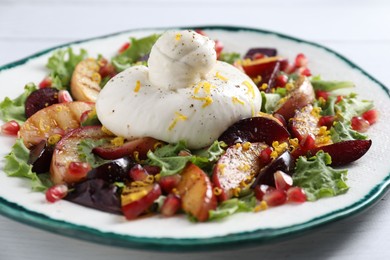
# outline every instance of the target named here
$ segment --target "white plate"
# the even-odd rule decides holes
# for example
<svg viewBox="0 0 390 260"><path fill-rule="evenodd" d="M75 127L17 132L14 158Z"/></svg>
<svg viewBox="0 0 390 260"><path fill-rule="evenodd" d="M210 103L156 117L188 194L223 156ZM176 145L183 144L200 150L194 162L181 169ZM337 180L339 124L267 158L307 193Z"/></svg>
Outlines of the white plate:
<svg viewBox="0 0 390 260"><path fill-rule="evenodd" d="M156 250L186 251L191 250L209 250L227 246L251 245L289 236L357 213L371 205L383 195L390 185L390 164L387 153L390 142L389 134L390 128L390 114L388 110L390 106L390 97L388 89L357 66L342 56L320 45L268 31L236 27L207 26L203 28L211 38L220 40L224 43L226 51L234 51L244 53L251 47L276 47L280 54L292 60L300 52L305 53L310 62L309 66L314 75L320 74L324 79L352 81L356 83L355 92L359 93L361 98L374 100L380 115L379 122L372 126L368 133L373 142L372 147L364 157L349 166L348 181L350 188L347 194L300 205L285 205L257 213L240 213L227 218L220 222L200 223L189 222L184 216L165 218L158 216L129 221L125 221L123 217L101 212L64 201L51 204L45 202L44 194L31 191L28 180L8 177L0 170L0 214L33 226L76 238L118 246ZM7 96L14 98L22 92L24 85L28 82L38 83L47 73L45 66L47 59L56 47L39 53L17 62L0 67L0 100ZM85 48L92 57L100 53L110 58L129 36L139 37L166 30L167 29L139 29L64 45L59 47L71 46L76 49ZM15 139L0 135L1 159L9 152ZM4 158L0 163L1 170L4 166Z"/></svg>

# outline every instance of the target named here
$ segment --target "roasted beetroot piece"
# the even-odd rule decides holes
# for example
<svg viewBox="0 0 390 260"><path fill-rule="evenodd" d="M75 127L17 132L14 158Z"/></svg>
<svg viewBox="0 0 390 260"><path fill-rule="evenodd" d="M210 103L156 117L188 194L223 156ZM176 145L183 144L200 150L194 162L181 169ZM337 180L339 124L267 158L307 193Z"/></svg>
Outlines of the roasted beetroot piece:
<svg viewBox="0 0 390 260"><path fill-rule="evenodd" d="M28 163L32 165L32 171L36 173L44 173L49 172L52 157L54 149L54 146L48 145L46 141L43 140L38 144L31 149L30 151Z"/></svg>
<svg viewBox="0 0 390 260"><path fill-rule="evenodd" d="M331 166L340 166L345 165L357 160L363 156L369 149L372 143L372 140L349 140L324 146L313 149L308 152L308 156L314 156L318 151L322 150L327 153L331 156L332 160Z"/></svg>
<svg viewBox="0 0 390 260"><path fill-rule="evenodd" d="M263 143L246 143L242 144L237 144L229 147L226 152L218 161L214 168L212 178L215 187L221 188L221 193L218 197L219 201L223 201L238 195L240 191L250 184L261 168L264 166L260 157L261 152L270 146Z"/></svg>
<svg viewBox="0 0 390 260"><path fill-rule="evenodd" d="M287 140L290 136L290 135L287 129L274 120L264 117L254 117L252 118L242 119L228 128L219 138L218 141L223 141L229 146L230 146L236 143L240 143L249 142L253 143L258 142L264 142L271 146L273 141L277 141L282 142Z"/></svg>
<svg viewBox="0 0 390 260"><path fill-rule="evenodd" d="M295 82L295 86L291 93L288 94L285 102L281 104L276 108L275 113L281 114L285 119L287 121L295 115L295 110L300 109L311 103L315 100L315 95L314 90L309 80L305 76L300 76Z"/></svg>
<svg viewBox="0 0 390 260"><path fill-rule="evenodd" d="M128 157L123 157L104 164L97 167L88 172L87 177L89 179L101 179L109 183L120 182L124 182L130 180L128 173L131 167L135 165L134 161Z"/></svg>
<svg viewBox="0 0 390 260"><path fill-rule="evenodd" d="M179 174L174 174L176 175L165 176L160 178L159 183L164 194L170 194L175 187L176 189L181 179L181 175Z"/></svg>
<svg viewBox="0 0 390 260"><path fill-rule="evenodd" d="M131 220L136 218L147 211L153 204L156 199L161 195L161 190L159 184L150 184L150 185L139 187L126 187L122 192L121 198L122 212L126 218L126 219Z"/></svg>
<svg viewBox="0 0 390 260"><path fill-rule="evenodd" d="M244 55L244 59L251 59L253 60L255 55L258 54L262 54L269 57L272 57L277 55L277 50L274 48L252 48L247 51L248 52Z"/></svg>
<svg viewBox="0 0 390 260"><path fill-rule="evenodd" d="M80 205L111 213L121 214L121 207L119 195L117 193L117 186L108 183L101 179L91 179L77 184L72 187L72 189L65 198L67 200Z"/></svg>
<svg viewBox="0 0 390 260"><path fill-rule="evenodd" d="M295 165L295 161L293 157L291 156L289 151L287 151L283 153L269 164L260 170L260 171L255 181L251 186L251 188L254 188L259 185L264 184L265 184L269 186L275 187L275 184L274 173L278 171L282 171L291 176Z"/></svg>
<svg viewBox="0 0 390 260"><path fill-rule="evenodd" d="M98 155L104 159L117 159L126 156L133 156L136 151L138 158L142 160L147 158L146 154L149 150L153 150L158 142L155 138L145 137L125 142L123 145L117 146L109 144L105 146L97 147L93 149L93 153Z"/></svg>
<svg viewBox="0 0 390 260"><path fill-rule="evenodd" d="M59 103L58 98L58 90L54 88L46 87L48 88L42 88L37 90L33 92L27 97L25 105L25 114L27 118L28 118L34 114L38 111L44 108L54 104Z"/></svg>
<svg viewBox="0 0 390 260"><path fill-rule="evenodd" d="M214 194L212 185L210 180L206 173L196 165L189 163L184 169L181 174L182 177L179 184L177 188L182 201L182 208L185 212L190 214L194 217L200 222L205 221L209 218L209 210L215 210L217 206L217 200Z"/></svg>

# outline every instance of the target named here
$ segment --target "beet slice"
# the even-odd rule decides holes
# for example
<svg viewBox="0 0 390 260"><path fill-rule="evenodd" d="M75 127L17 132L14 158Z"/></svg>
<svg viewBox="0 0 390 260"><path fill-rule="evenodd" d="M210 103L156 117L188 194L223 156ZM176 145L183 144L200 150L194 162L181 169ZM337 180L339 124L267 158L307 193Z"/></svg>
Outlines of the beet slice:
<svg viewBox="0 0 390 260"><path fill-rule="evenodd" d="M59 103L58 98L58 90L53 88L43 88L35 91L30 94L27 98L25 104L25 114L27 118L28 118L40 110L51 105Z"/></svg>

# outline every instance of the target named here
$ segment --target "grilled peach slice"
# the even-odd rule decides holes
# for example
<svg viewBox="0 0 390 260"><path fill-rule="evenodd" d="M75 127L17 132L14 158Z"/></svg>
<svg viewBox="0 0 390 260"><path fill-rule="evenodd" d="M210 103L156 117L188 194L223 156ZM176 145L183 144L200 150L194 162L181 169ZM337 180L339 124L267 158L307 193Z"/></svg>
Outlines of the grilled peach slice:
<svg viewBox="0 0 390 260"><path fill-rule="evenodd" d="M197 166L191 163L186 166L181 174L182 177L177 187L177 189L182 200L182 209L194 217L199 221L206 221L209 217L209 211L216 209L217 205L217 200L213 192L213 188L209 178L206 173Z"/></svg>
<svg viewBox="0 0 390 260"><path fill-rule="evenodd" d="M304 107L309 104L313 103L315 99L315 93L313 88L309 80L305 76L300 76L295 82L295 86L293 91L286 96L286 101L280 105L275 111L275 113L282 115L285 119L287 121L294 116L296 110Z"/></svg>
<svg viewBox="0 0 390 260"><path fill-rule="evenodd" d="M83 102L71 102L67 103L63 103L55 104L40 110L30 117L21 127L19 133L19 137L22 138L27 148L34 146L54 134L63 134L79 127L80 125L80 117L84 112L93 108L94 104Z"/></svg>
<svg viewBox="0 0 390 260"><path fill-rule="evenodd" d="M71 84L71 91L72 95L75 99L80 101L95 102L99 93L101 89L99 84L101 80L101 76L99 73L100 67L99 62L95 59L90 58L79 62L74 71L72 75Z"/></svg>
<svg viewBox="0 0 390 260"><path fill-rule="evenodd" d="M232 197L248 186L263 166L259 156L262 150L268 147L268 145L261 143L245 143L231 146L227 149L225 154L219 159L214 169L212 178L215 186L221 189L221 194L217 197L221 202Z"/></svg>
<svg viewBox="0 0 390 260"><path fill-rule="evenodd" d="M89 139L99 140L105 138L108 140L114 138L101 131L101 126L88 126L86 127L78 128L70 132L63 137L56 145L54 150L50 168L51 181L55 184L64 184L62 183L70 184L78 182L84 179L87 175L88 169L83 170L81 166L83 166L80 160L78 151L78 147L77 147L81 140L88 138ZM75 164L75 163L79 165L80 170L75 171L70 168Z"/></svg>

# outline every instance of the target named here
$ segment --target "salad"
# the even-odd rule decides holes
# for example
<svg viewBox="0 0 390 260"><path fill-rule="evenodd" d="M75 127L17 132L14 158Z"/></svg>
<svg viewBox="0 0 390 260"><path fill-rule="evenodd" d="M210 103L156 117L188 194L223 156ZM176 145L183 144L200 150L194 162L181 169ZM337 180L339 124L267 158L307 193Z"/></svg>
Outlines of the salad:
<svg viewBox="0 0 390 260"><path fill-rule="evenodd" d="M5 122L1 127L1 134L16 136L15 144L5 159L4 171L7 175L31 179L32 190L43 192L50 203L63 199L88 207L124 216L130 220L146 214L160 214L166 217L184 213L193 221L209 221L218 220L238 212L256 212L288 203L302 203L342 194L348 191L347 170L339 168L357 160L369 150L372 142L365 133L378 117L372 101L361 100L349 89L355 87L353 82L327 80L311 75L308 59L300 52L292 62L280 55L276 49L260 47L252 48L244 55L233 52L225 52L222 41L208 39L202 31L171 31L160 35L152 35L138 39L132 38L122 46L114 57L90 57L85 49L76 54L72 48L55 50L47 62L48 76L37 85L28 82L23 93L15 99L5 98L0 104L0 118Z"/></svg>

